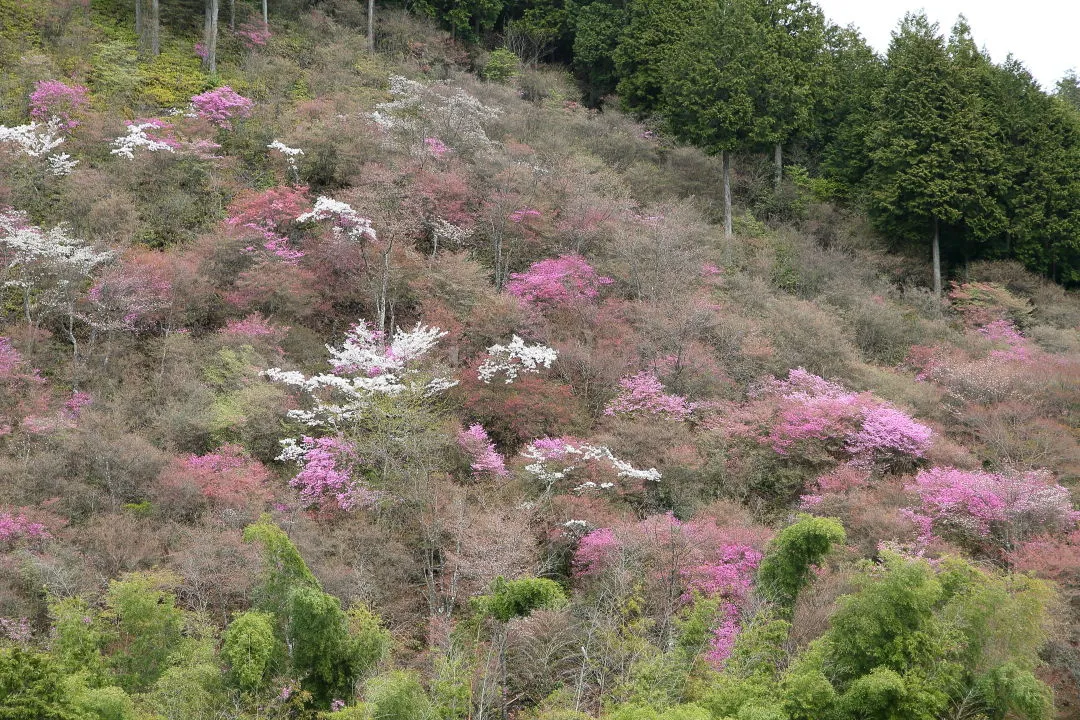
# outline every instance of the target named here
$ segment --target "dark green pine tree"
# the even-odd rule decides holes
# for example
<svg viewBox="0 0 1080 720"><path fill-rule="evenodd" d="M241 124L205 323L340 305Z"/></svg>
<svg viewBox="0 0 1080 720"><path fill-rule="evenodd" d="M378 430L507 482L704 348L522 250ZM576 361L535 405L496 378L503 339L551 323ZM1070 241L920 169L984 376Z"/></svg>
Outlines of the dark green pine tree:
<svg viewBox="0 0 1080 720"><path fill-rule="evenodd" d="M757 54L759 59L752 91L755 99L755 140L774 150L775 181L778 187L782 178L783 146L796 135L807 131L811 125L815 86L820 82L821 58L824 51L825 20L821 10L809 0L760 0L753 6L766 43Z"/></svg>
<svg viewBox="0 0 1080 720"><path fill-rule="evenodd" d="M1074 284L1080 280L1080 175L1080 116L1058 99L1047 96L1019 62L1010 58L1001 66L994 66L988 74L984 96L1005 141L1004 164L1007 183L1003 184L1001 201L1008 218L1004 241L1006 254L1017 259L1031 270L1065 283Z"/></svg>
<svg viewBox="0 0 1080 720"><path fill-rule="evenodd" d="M1066 103L1079 113L1080 111L1080 79L1075 70L1070 70L1056 83L1055 96Z"/></svg>
<svg viewBox="0 0 1080 720"><path fill-rule="evenodd" d="M933 260L933 284L936 295L942 293L941 258L943 244L950 256L962 252L969 242L982 242L1001 234L1006 217L997 201L1001 182L1002 146L978 92L978 74L985 59L978 53L961 21L949 47L923 14L908 14L893 37L887 57L884 84L876 104L875 116L868 130L870 168L866 176L870 215L880 229L898 238L913 239L922 237L930 240Z"/></svg>
<svg viewBox="0 0 1080 720"><path fill-rule="evenodd" d="M597 0L593 2L581 0L568 3L570 17L569 22L573 32L573 66L575 74L584 89L586 105L596 107L604 96L614 93L619 80L615 62L615 52L627 21L625 3L620 0Z"/></svg>
<svg viewBox="0 0 1080 720"><path fill-rule="evenodd" d="M666 74L670 65L669 57L688 32L702 22L702 14L716 4L716 0L630 0L626 9L626 22L613 55L616 72L619 78L617 91L624 108L640 117L665 112L664 97L668 79Z"/></svg>
<svg viewBox="0 0 1080 720"><path fill-rule="evenodd" d="M754 16L754 0L701 0L695 21L665 55L662 67L662 96L661 111L670 132L681 140L698 146L708 153L722 156L725 237L732 237L730 158L732 151L746 146L754 140L758 122L754 94L755 84L768 47L766 31Z"/></svg>

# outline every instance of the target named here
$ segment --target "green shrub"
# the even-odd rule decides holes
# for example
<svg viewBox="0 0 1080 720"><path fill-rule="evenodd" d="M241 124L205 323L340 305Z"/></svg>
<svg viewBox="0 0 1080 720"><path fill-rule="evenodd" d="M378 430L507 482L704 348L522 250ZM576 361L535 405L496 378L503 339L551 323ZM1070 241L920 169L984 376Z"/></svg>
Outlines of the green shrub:
<svg viewBox="0 0 1080 720"><path fill-rule="evenodd" d="M520 62L519 58L511 51L505 48L500 48L491 52L482 72L483 77L489 81L503 83L518 75Z"/></svg>

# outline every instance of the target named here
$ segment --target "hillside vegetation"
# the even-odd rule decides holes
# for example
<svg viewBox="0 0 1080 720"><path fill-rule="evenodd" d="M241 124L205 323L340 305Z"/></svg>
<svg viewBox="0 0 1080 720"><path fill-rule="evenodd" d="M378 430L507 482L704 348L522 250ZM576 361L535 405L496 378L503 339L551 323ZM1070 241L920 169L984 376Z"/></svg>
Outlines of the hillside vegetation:
<svg viewBox="0 0 1080 720"><path fill-rule="evenodd" d="M902 22L888 59L876 58L853 31L826 27L812 4L637 0L627 3L378 3L370 39L364 7L350 0L282 4L222 3L216 29L193 1L128 3L0 0L0 716L14 720L364 719L381 720L904 720L1080 717L1080 531L1072 497L1080 479L1080 300L1077 296L1080 122L1066 79L1051 98L1016 63L999 68L977 53L961 23L948 43L918 15Z"/></svg>

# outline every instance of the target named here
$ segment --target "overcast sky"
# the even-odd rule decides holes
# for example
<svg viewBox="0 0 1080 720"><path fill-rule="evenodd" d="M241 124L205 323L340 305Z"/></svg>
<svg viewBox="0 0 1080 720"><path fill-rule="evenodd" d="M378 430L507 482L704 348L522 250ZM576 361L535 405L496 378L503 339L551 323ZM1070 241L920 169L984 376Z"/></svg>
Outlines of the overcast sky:
<svg viewBox="0 0 1080 720"><path fill-rule="evenodd" d="M1025 0L1021 2L1001 0L816 0L828 18L839 25L855 24L873 48L882 53L886 51L893 31L907 11L924 10L931 21L937 21L946 37L958 15L963 14L967 17L976 43L987 50L995 62L1002 62L1010 52L1021 61L1046 90L1052 91L1055 83L1068 69L1080 67L1080 0Z"/></svg>

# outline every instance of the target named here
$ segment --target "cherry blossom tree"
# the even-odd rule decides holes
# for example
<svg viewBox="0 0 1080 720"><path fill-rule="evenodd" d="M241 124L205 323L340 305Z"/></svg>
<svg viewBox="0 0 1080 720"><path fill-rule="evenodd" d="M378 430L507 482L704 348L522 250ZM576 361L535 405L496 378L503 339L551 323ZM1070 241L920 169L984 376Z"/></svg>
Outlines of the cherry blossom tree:
<svg viewBox="0 0 1080 720"><path fill-rule="evenodd" d="M540 344L529 345L515 334L508 345L495 344L487 349L487 355L477 370L478 378L485 383L489 383L498 375L503 375L505 384L512 384L518 377L520 373L538 373L541 367L549 369L558 356L557 350Z"/></svg>

